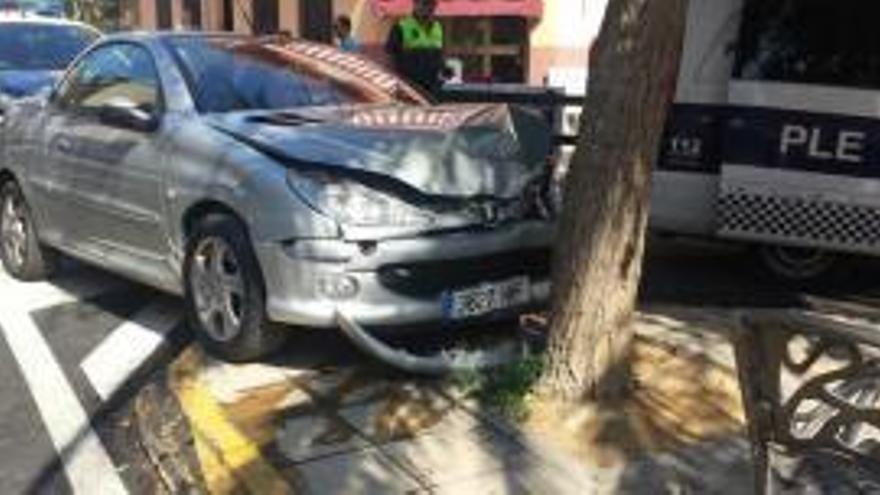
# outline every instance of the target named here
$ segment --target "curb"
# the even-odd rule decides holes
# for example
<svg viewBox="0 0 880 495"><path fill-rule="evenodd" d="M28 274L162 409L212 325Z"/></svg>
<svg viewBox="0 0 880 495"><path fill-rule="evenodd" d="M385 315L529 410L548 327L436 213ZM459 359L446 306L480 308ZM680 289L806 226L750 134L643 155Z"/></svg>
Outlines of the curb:
<svg viewBox="0 0 880 495"><path fill-rule="evenodd" d="M192 439L188 424L173 393L166 387L166 377L163 371L136 396L134 404L135 425L139 439L139 446L156 472L167 494L207 494L204 481L196 464Z"/></svg>
<svg viewBox="0 0 880 495"><path fill-rule="evenodd" d="M189 424L195 459L200 467L207 492L216 494L233 493L251 493L255 495L289 494L294 489L276 468L263 456L260 446L246 437L226 416L224 411L201 382L198 373L202 363L201 351L191 346L181 354L171 365L167 381L169 391L179 402L181 414Z"/></svg>

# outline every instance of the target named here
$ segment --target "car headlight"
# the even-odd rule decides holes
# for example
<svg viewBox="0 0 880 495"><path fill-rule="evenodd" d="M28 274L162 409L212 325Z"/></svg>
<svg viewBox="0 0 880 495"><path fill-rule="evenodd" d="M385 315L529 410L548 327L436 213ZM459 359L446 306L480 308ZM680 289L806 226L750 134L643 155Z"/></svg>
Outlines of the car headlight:
<svg viewBox="0 0 880 495"><path fill-rule="evenodd" d="M341 224L357 227L417 228L429 226L434 223L434 217L429 213L414 207L400 199L357 182L327 174L292 171L288 175L288 181L293 189L315 209L333 218Z"/></svg>

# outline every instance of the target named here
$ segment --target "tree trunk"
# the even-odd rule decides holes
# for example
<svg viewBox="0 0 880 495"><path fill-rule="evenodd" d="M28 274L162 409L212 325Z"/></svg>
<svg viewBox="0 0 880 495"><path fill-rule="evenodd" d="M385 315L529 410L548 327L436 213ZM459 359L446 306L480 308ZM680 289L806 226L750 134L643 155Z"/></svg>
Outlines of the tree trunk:
<svg viewBox="0 0 880 495"><path fill-rule="evenodd" d="M615 399L628 391L629 373L628 361L632 338L631 322L638 292L650 198L651 172L665 122L666 110L673 96L685 28L687 0L610 0L591 64L590 79L577 149L569 174L554 267L554 298L547 366L540 384L540 391L562 401Z"/></svg>

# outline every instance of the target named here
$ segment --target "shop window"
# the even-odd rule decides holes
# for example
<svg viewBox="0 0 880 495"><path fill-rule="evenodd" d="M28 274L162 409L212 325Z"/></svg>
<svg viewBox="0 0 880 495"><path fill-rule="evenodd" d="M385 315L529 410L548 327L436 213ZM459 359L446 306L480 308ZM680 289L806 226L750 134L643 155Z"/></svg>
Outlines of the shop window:
<svg viewBox="0 0 880 495"><path fill-rule="evenodd" d="M329 0L300 0L300 36L307 40L316 41L326 43L332 43L332 31L333 3Z"/></svg>
<svg viewBox="0 0 880 495"><path fill-rule="evenodd" d="M222 29L225 31L234 31L235 27L234 23L235 21L234 17L235 17L234 0L223 0L222 9L223 14L222 23Z"/></svg>
<svg viewBox="0 0 880 495"><path fill-rule="evenodd" d="M270 34L277 33L279 29L279 0L253 0L253 31L257 34Z"/></svg>
<svg viewBox="0 0 880 495"><path fill-rule="evenodd" d="M172 11L171 0L156 0L157 24L157 28L161 30L172 28Z"/></svg>
<svg viewBox="0 0 880 495"><path fill-rule="evenodd" d="M463 78L465 82L521 83L525 81L527 66L528 42L528 23L526 19L514 17L474 18L445 18L446 45L445 50L447 59L459 59L463 67Z"/></svg>
<svg viewBox="0 0 880 495"><path fill-rule="evenodd" d="M182 3L182 24L189 29L201 29L202 15L201 0L184 0Z"/></svg>

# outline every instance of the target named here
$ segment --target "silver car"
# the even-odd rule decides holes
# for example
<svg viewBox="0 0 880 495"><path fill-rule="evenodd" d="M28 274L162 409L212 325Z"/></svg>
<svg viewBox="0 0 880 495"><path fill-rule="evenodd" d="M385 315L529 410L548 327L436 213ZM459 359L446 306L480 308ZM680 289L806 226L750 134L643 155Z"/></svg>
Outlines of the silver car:
<svg viewBox="0 0 880 495"><path fill-rule="evenodd" d="M322 45L226 35L137 33L108 36L81 55L51 92L18 102L9 112L2 137L0 215L3 265L17 279L34 280L49 276L60 252L185 298L190 325L206 348L229 361L261 358L280 343L286 326L335 327L341 322L396 331L449 326L482 319L509 318L548 299L548 253L553 240L553 214L545 199L550 138L542 118L526 111L486 105L435 106L410 85L367 60Z"/></svg>

